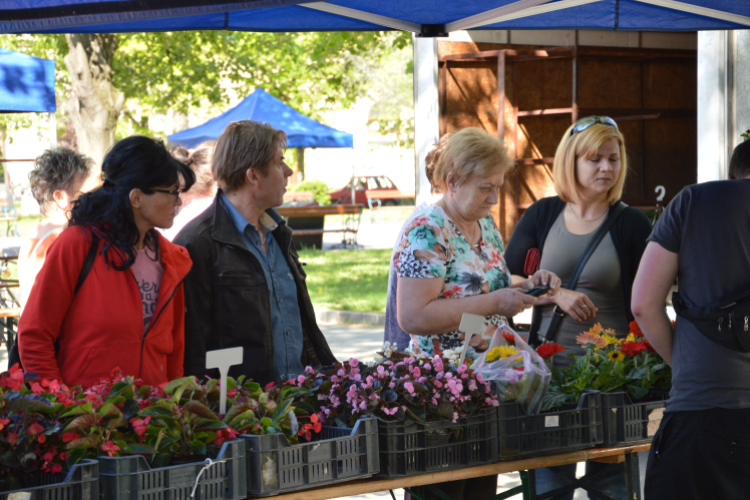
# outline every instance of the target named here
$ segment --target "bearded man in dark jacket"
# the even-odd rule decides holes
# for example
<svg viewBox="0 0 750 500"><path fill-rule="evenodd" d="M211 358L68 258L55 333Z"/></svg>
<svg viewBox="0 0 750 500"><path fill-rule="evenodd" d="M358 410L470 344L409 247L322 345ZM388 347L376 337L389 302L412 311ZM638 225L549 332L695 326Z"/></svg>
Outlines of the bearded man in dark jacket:
<svg viewBox="0 0 750 500"><path fill-rule="evenodd" d="M218 371L206 369L206 351L242 346L244 350L243 364L230 368L230 377L244 375L262 384L301 374L306 366L318 367L333 364L336 360L318 326L305 282L306 276L292 242L292 231L273 208L282 205L288 177L293 173L283 160L287 134L268 125L246 120L231 123L218 139L213 155L212 172L220 188L212 206L187 225L173 241L187 248L194 265L185 281L186 318L184 367L186 375L219 377Z"/></svg>

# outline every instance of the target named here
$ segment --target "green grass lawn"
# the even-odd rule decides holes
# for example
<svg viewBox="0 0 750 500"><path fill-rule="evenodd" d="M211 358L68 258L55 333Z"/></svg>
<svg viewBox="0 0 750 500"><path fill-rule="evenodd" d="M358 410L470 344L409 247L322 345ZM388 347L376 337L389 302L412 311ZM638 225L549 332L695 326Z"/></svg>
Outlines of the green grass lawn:
<svg viewBox="0 0 750 500"><path fill-rule="evenodd" d="M391 249L365 250L333 250L325 251L306 249L299 252L300 260L306 263L305 270L308 276L307 285L313 304L317 307L348 311L385 313L389 264Z"/></svg>

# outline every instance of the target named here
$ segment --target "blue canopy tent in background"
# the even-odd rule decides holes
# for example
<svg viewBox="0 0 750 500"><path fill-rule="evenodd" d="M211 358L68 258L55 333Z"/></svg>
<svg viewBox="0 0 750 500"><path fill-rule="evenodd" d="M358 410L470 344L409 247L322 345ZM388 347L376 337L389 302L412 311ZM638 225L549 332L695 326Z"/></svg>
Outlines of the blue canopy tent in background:
<svg viewBox="0 0 750 500"><path fill-rule="evenodd" d="M55 95L55 62L30 56L5 49L0 48L0 113L17 112L55 112L56 108Z"/></svg>
<svg viewBox="0 0 750 500"><path fill-rule="evenodd" d="M291 148L344 147L353 147L353 136L322 124L300 113L269 94L265 90L258 88L235 107L199 126L179 132L168 137L170 144L181 145L187 148L192 148L205 141L217 139L230 122L242 120L251 120L272 124L274 128L285 131L288 137L287 146Z"/></svg>
<svg viewBox="0 0 750 500"><path fill-rule="evenodd" d="M437 36L449 32L468 29L584 29L682 31L736 29L750 27L750 0L467 0L458 2L454 0L335 0L327 2L307 2L303 0L164 0L149 2L138 0L4 0L0 6L0 33L131 32L187 30L294 31L360 31L390 29L409 31L428 36Z"/></svg>

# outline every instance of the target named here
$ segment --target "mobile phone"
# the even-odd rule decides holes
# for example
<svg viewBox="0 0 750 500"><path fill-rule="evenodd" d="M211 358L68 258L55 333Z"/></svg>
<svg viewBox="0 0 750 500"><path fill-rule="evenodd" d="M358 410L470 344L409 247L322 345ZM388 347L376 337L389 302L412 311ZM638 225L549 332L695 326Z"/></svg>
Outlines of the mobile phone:
<svg viewBox="0 0 750 500"><path fill-rule="evenodd" d="M523 292L529 295L534 297L538 297L546 293L550 288L549 286L537 286L539 287L535 287L530 290Z"/></svg>

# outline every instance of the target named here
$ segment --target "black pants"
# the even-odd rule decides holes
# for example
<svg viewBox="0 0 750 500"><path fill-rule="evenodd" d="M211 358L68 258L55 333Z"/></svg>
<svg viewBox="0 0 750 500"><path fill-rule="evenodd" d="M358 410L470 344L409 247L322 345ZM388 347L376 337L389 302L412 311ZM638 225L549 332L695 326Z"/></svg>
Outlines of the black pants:
<svg viewBox="0 0 750 500"><path fill-rule="evenodd" d="M650 451L645 482L645 500L677 499L681 500L716 499L726 500L750 498L750 409L736 410L715 408L710 410L666 413L656 434Z"/></svg>

